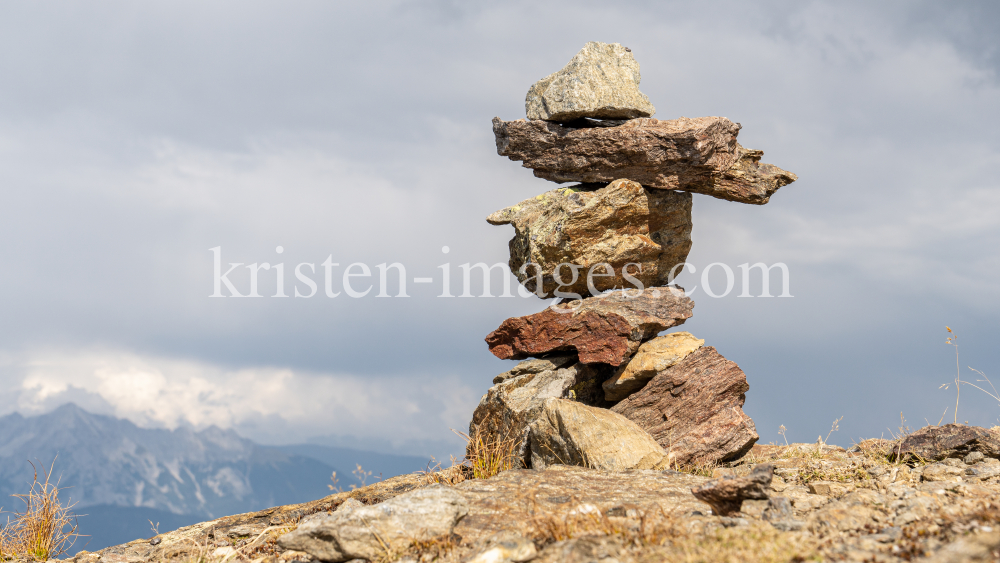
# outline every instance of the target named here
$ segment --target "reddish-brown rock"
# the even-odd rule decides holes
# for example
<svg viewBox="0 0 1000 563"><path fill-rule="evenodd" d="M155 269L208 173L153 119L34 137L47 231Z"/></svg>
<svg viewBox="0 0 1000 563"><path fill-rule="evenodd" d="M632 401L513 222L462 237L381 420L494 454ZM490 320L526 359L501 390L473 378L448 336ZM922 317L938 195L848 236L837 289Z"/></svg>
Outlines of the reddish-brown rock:
<svg viewBox="0 0 1000 563"><path fill-rule="evenodd" d="M797 179L795 175L770 164L760 163L763 152L744 148L735 140L741 126L723 117L702 117L693 119L661 120L646 118L601 123L585 120L563 124L544 121L505 121L494 117L493 125L498 153L533 169L535 176L557 182L585 182L606 183L621 178L630 179L647 187L687 191L743 203L765 204L774 192Z"/></svg>
<svg viewBox="0 0 1000 563"><path fill-rule="evenodd" d="M577 351L581 363L601 363L618 366L635 353L641 343L667 328L681 324L691 317L694 303L678 287L648 288L641 292L630 290L640 295L630 298L622 291L609 292L603 295L551 306L536 314L508 319L486 337L491 353L502 359L520 359L556 352Z"/></svg>
<svg viewBox="0 0 1000 563"><path fill-rule="evenodd" d="M654 376L645 387L615 405L612 410L625 416L650 433L679 464L696 464L737 459L745 454L759 438L752 420L742 410L748 385L745 375L739 367L719 354L714 347L705 346Z"/></svg>
<svg viewBox="0 0 1000 563"><path fill-rule="evenodd" d="M905 458L918 458L926 460L942 460L948 458L962 458L973 452L981 452L985 457L1000 458L1000 436L984 428L957 424L947 424L942 426L929 426L916 431L904 438L893 454Z"/></svg>

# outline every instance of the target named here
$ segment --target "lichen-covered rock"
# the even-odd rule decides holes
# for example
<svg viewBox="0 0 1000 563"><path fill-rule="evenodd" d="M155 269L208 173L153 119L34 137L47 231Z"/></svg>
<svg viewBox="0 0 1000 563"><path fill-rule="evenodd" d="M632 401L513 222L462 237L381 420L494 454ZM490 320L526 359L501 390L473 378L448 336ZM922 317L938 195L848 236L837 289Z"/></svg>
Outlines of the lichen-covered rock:
<svg viewBox="0 0 1000 563"><path fill-rule="evenodd" d="M692 489L693 496L709 504L718 516L729 516L740 512L744 500L767 500L769 496L769 488L773 477L774 469L773 465L767 464L762 464L755 467L749 475L743 476L728 476L714 480Z"/></svg>
<svg viewBox="0 0 1000 563"><path fill-rule="evenodd" d="M774 192L797 179L795 175L772 165L759 162L764 152L743 148L735 140L741 126L723 117L702 117L693 119L683 118L668 121L645 118L596 125L583 121L570 124L519 120L506 122L494 117L493 126L498 153L533 169L535 176L557 182L605 183L624 178L637 182L645 187L687 191L743 203L765 204Z"/></svg>
<svg viewBox="0 0 1000 563"><path fill-rule="evenodd" d="M411 542L449 535L460 520L468 514L469 508L464 496L449 487L438 484L406 493L376 505L356 508L323 516L302 524L295 530L279 538L278 543L282 548L305 552L320 560L335 562L358 558L372 560L398 549L409 547Z"/></svg>
<svg viewBox="0 0 1000 563"><path fill-rule="evenodd" d="M642 388L614 406L612 410L635 422L654 437L679 464L695 464L733 460L743 456L759 438L752 420L742 410L748 385L744 374L737 365L721 356L714 347L704 346L656 375Z"/></svg>
<svg viewBox="0 0 1000 563"><path fill-rule="evenodd" d="M627 119L653 116L655 109L646 96L639 91L640 69L630 50L617 43L588 42L563 69L536 82L528 91L525 104L527 118L533 120L567 121L580 118L617 119Z"/></svg>
<svg viewBox="0 0 1000 563"><path fill-rule="evenodd" d="M657 337L642 344L635 355L608 380L602 384L606 400L613 402L620 401L641 388L657 374L678 363L704 344L704 340L695 338L690 332L676 332Z"/></svg>
<svg viewBox="0 0 1000 563"><path fill-rule="evenodd" d="M691 247L691 194L666 190L647 190L634 181L619 179L606 186L589 184L556 189L491 214L486 220L493 225L511 224L516 232L510 243L510 269L526 288L542 297L553 298L555 291L588 295L615 288L633 287L634 283L623 277L625 266L632 263L627 273L645 286L662 286L670 283L677 267L683 264Z"/></svg>
<svg viewBox="0 0 1000 563"><path fill-rule="evenodd" d="M491 352L500 359L519 359L557 352L577 352L581 363L602 363L617 367L638 350L640 343L653 337L663 330L681 324L691 317L694 303L684 294L682 289L674 287L647 288L643 291L612 291L602 295L551 306L537 314L507 319L485 338Z"/></svg>
<svg viewBox="0 0 1000 563"><path fill-rule="evenodd" d="M601 384L610 374L610 369L604 366L580 364L574 356L523 361L511 371L499 375L494 379L495 385L485 393L473 414L469 431L470 436L491 436L495 440L516 440L518 445L518 456L527 466L530 462L527 434L529 424L539 416L546 400L552 398L570 398L585 404L605 406Z"/></svg>
<svg viewBox="0 0 1000 563"><path fill-rule="evenodd" d="M942 460L948 458L962 458L974 451L982 453L985 457L1000 458L1000 436L984 428L957 424L948 424L941 426L929 426L916 431L906 437L893 454L905 459Z"/></svg>
<svg viewBox="0 0 1000 563"><path fill-rule="evenodd" d="M602 409L563 399L546 399L542 410L530 425L529 438L531 465L532 469L541 469L554 464L575 465L608 471L619 471L635 469L667 469L669 465L666 452L651 436L625 417L606 409Z"/></svg>
<svg viewBox="0 0 1000 563"><path fill-rule="evenodd" d="M574 510L577 515L623 514L635 508L652 513L661 508L672 515L687 515L696 511L707 512L708 506L694 497L689 490L709 480L704 477L671 471L637 470L621 473L602 471L574 466L554 465L542 470L515 470L503 472L493 478L469 480L458 484L455 488L465 496L470 506L470 514L455 527L455 533L465 541L518 527L543 514L552 514L562 518Z"/></svg>
<svg viewBox="0 0 1000 563"><path fill-rule="evenodd" d="M493 383L498 384L510 379L524 375L531 375L570 366L579 360L571 354L566 356L553 356L542 359L535 359L523 361L519 363L513 368L494 377Z"/></svg>

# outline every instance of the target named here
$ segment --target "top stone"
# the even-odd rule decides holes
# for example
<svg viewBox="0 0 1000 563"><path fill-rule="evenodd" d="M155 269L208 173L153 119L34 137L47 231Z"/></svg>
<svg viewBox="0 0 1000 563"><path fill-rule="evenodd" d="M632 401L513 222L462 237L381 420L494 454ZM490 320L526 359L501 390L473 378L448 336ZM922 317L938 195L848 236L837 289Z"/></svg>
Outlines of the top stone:
<svg viewBox="0 0 1000 563"><path fill-rule="evenodd" d="M609 44L589 41L563 69L536 82L528 91L525 104L527 119L565 122L581 118L612 119L629 119L653 116L655 109L646 96L639 91L640 76L639 67L630 50L617 43Z"/></svg>

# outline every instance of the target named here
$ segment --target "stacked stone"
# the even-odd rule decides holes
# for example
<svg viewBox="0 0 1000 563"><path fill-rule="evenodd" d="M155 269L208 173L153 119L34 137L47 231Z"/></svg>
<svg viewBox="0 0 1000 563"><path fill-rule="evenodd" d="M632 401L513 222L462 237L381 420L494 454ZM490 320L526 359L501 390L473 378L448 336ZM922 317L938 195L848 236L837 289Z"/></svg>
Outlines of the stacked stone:
<svg viewBox="0 0 1000 563"><path fill-rule="evenodd" d="M502 359L529 359L497 377L473 415L469 435L495 441L517 440L519 457L526 467L541 468L554 463L584 465L612 470L656 468L734 460L746 454L758 438L753 422L742 410L749 385L742 370L688 332L660 333L691 318L694 303L672 281L691 249L693 192L742 203L764 204L777 189L795 180L795 175L760 161L763 152L742 147L736 140L740 125L722 117L683 118L664 121L651 118L656 109L639 90L640 70L630 50L620 45L590 42L561 70L533 84L526 97L527 120L492 120L498 153L533 169L535 176L559 183L579 182L572 186L554 189L488 216L489 224L514 226L515 236L510 242L510 269L526 288L545 298L560 297L564 300L536 314L507 319L485 339L492 353Z"/></svg>

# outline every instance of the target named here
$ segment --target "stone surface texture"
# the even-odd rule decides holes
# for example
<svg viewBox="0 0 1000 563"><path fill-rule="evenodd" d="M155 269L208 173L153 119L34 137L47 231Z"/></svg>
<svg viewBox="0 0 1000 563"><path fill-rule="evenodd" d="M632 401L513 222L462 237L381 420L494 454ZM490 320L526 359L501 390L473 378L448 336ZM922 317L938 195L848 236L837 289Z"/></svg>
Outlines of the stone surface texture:
<svg viewBox="0 0 1000 563"><path fill-rule="evenodd" d="M279 538L277 543L284 548L305 552L322 561L345 561L358 558L371 560L407 546L414 540L426 540L450 534L460 520L468 514L468 505L464 496L444 485L433 485L406 493L374 506L361 507L312 520L300 526L294 531Z"/></svg>
<svg viewBox="0 0 1000 563"><path fill-rule="evenodd" d="M948 458L961 458L977 451L986 457L995 458L1000 457L1000 436L984 428L957 424L947 424L942 426L929 426L909 434L900 445L897 453L902 457L916 457L926 460L942 460Z"/></svg>
<svg viewBox="0 0 1000 563"><path fill-rule="evenodd" d="M723 516L730 516L739 513L745 500L768 500L774 468L771 464L762 464L755 467L748 476L727 476L709 482L693 489L693 495L711 506L716 515Z"/></svg>
<svg viewBox="0 0 1000 563"><path fill-rule="evenodd" d="M630 50L617 43L588 42L570 61L564 68L536 82L529 90L526 97L525 106L528 119L535 120L568 121L580 118L623 119L653 116L655 109L646 96L639 91L640 69Z"/></svg>
<svg viewBox="0 0 1000 563"><path fill-rule="evenodd" d="M612 410L635 422L652 435L676 462L683 464L700 464L737 459L746 453L759 438L752 421L742 410L748 386L745 375L736 364L722 357L713 347L703 346L679 362L658 373L642 388L614 406Z"/></svg>
<svg viewBox="0 0 1000 563"><path fill-rule="evenodd" d="M775 166L759 162L764 152L741 147L736 140L740 125L722 117L683 118L666 121L647 118L628 120L613 126L594 126L590 123L561 124L544 121L505 121L494 117L493 125L498 153L533 169L535 176L556 182L607 183L622 178L634 181L646 187L693 192L742 203L765 204L778 189L796 180L796 176Z"/></svg>
<svg viewBox="0 0 1000 563"><path fill-rule="evenodd" d="M529 440L531 469L543 469L554 464L573 465L608 471L620 471L634 469L667 469L669 464L666 452L651 436L631 421L620 415L609 410L585 405L578 402L555 398L546 399L540 413L529 426Z"/></svg>
<svg viewBox="0 0 1000 563"><path fill-rule="evenodd" d="M681 324L691 316L694 303L678 287L648 288L641 292L634 290L609 292L601 296L551 306L537 314L507 319L485 338L491 352L500 359L519 359L557 352L577 352L581 363L602 363L617 367L638 350L640 344L668 328Z"/></svg>
<svg viewBox="0 0 1000 563"><path fill-rule="evenodd" d="M533 541L516 532L506 531L497 534L486 540L486 546L478 553L464 563L521 563L533 560L537 557L538 551Z"/></svg>
<svg viewBox="0 0 1000 563"><path fill-rule="evenodd" d="M622 542L616 538L610 537L600 537L588 536L557 541L547 546L533 563L617 563L623 549Z"/></svg>
<svg viewBox="0 0 1000 563"><path fill-rule="evenodd" d="M636 354L609 379L602 384L606 400L613 402L620 401L641 388L657 374L676 364L705 344L704 340L695 338L691 333L681 331L660 336L641 344Z"/></svg>
<svg viewBox="0 0 1000 563"><path fill-rule="evenodd" d="M493 225L511 224L516 232L510 243L510 270L527 289L547 298L555 297L556 288L565 293L591 296L590 286L599 291L635 286L622 276L626 264L639 264L629 268L629 274L647 287L668 285L691 249L691 194L667 190L648 190L632 180L619 179L606 186L590 184L555 189L492 214L486 220ZM557 273L560 263L581 266L576 270L564 265ZM610 273L603 264L610 265Z"/></svg>
<svg viewBox="0 0 1000 563"><path fill-rule="evenodd" d="M649 509L659 506L670 513L684 515L698 511L706 513L710 506L696 499L689 490L706 482L708 478L670 471L636 470L621 473L601 471L574 466L554 465L543 470L510 470L486 480L468 480L457 485L456 489L466 495L470 508L469 515L456 526L455 533L463 537L475 538L517 528L513 524L530 522L533 515L555 512L559 514L627 514L629 509Z"/></svg>
<svg viewBox="0 0 1000 563"><path fill-rule="evenodd" d="M975 471L959 483L921 482L921 465L886 464L885 454L899 443L879 440L885 447L871 454L820 444L754 446L754 464L761 461L775 465L769 500L744 500L740 519L708 515L710 507L690 493L709 478L660 470L609 472L557 465L544 470L508 471L489 479L458 482L452 488L466 500L469 513L453 528L454 535L412 545L398 552L398 560L461 563L500 544L500 538L513 538L506 553L538 551L533 561L572 560L634 562L699 560L760 561L872 561L896 563L907 561L995 561L1000 535L996 523L1000 518L1000 474L982 470L999 462L988 457L965 465ZM237 559L270 563L317 560L303 552L280 548L274 540L313 514L327 515L351 498L369 506L438 482L455 482L454 472L400 476L359 489L334 494L316 501L219 518L91 553L84 551L66 560L72 563L182 563L210 554L224 542ZM824 496L807 492L818 474L840 486ZM751 473L752 464L740 462L718 470L741 478ZM580 538L591 538L594 542L572 542L551 534L572 525ZM657 518L675 526L656 529L651 541L639 541ZM777 503L776 495L791 502Z"/></svg>
<svg viewBox="0 0 1000 563"><path fill-rule="evenodd" d="M530 453L527 436L529 424L539 416L546 401L551 398L572 398L585 404L605 406L601 384L610 374L610 369L604 366L580 364L574 356L524 361L511 370L499 375L494 379L495 385L486 392L474 412L470 424L469 435L474 437L483 433L501 440L512 439L517 440L519 457L526 465L530 463Z"/></svg>

